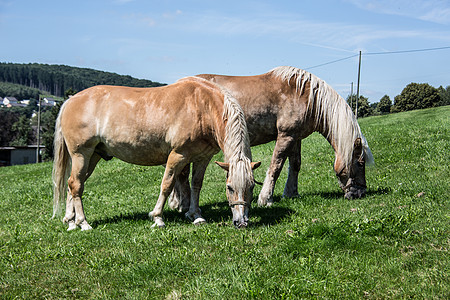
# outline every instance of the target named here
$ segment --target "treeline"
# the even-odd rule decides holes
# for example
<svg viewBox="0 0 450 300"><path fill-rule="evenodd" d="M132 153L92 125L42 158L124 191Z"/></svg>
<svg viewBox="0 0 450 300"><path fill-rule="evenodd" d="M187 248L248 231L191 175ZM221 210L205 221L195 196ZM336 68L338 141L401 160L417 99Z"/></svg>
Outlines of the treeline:
<svg viewBox="0 0 450 300"><path fill-rule="evenodd" d="M360 96L357 104L358 107L357 112L358 117L362 117L392 113L414 110L441 106L450 105L450 86L436 88L426 83L410 83L402 90L401 94L394 97L394 103L388 95L383 96L379 102L370 104L369 99L363 96ZM356 95L349 95L347 98L347 102L351 107L354 112L356 109Z"/></svg>
<svg viewBox="0 0 450 300"><path fill-rule="evenodd" d="M43 92L36 88L31 88L23 85L12 83L4 82L0 82L0 97L14 97L18 99L19 100L32 99L39 100L39 95L43 94L41 93Z"/></svg>
<svg viewBox="0 0 450 300"><path fill-rule="evenodd" d="M125 75L119 75L115 73L100 71L87 68L72 67L64 65L52 65L32 63L28 64L4 63L0 63L0 82L5 82L17 84L31 88L40 90L58 97L63 97L66 90L71 89L79 91L95 85L107 84L114 85L140 87L152 87L164 85L158 82L154 82L150 80L138 79ZM37 99L34 96L29 98ZM3 95L6 96L15 96L13 95Z"/></svg>

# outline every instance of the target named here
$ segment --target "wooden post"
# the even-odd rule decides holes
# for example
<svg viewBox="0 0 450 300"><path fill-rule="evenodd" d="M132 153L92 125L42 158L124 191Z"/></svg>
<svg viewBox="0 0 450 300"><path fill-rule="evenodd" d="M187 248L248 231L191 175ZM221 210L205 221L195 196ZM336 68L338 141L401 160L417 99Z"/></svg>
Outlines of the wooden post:
<svg viewBox="0 0 450 300"><path fill-rule="evenodd" d="M37 141L36 158L36 163L39 163L40 147L40 127L41 103L41 95L39 95L38 108L38 114L37 131Z"/></svg>
<svg viewBox="0 0 450 300"><path fill-rule="evenodd" d="M356 119L358 116L358 104L359 98L360 84L360 80L361 62L361 51L359 51L359 59L358 74L357 89L356 106L355 111Z"/></svg>

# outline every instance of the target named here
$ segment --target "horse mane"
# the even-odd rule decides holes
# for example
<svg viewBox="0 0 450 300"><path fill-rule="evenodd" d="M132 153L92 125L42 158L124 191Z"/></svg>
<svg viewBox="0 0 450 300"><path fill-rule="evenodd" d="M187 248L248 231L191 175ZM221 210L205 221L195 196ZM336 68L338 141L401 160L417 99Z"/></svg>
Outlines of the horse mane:
<svg viewBox="0 0 450 300"><path fill-rule="evenodd" d="M232 164L237 164L238 168L243 168L245 173L250 172L248 173L252 174L250 163L252 158L251 154L249 137L244 112L238 101L236 100L226 88L216 83L200 77L192 76L185 77L177 81L192 80L199 82L203 82L205 85L219 89L222 93L224 97L222 120L226 123L225 128L225 135L223 138L223 152L225 157L225 161L230 163L230 169Z"/></svg>
<svg viewBox="0 0 450 300"><path fill-rule="evenodd" d="M327 133L327 138L334 137L335 149L342 157L346 166L351 166L354 142L357 138L361 138L363 149L362 156L363 154L367 164L372 164L374 160L366 139L362 133L356 118L351 109L344 99L330 86L327 83L316 76L304 70L293 67L285 66L273 68L269 73L273 76L288 83L293 79L295 80L296 93L301 97L305 91L305 86L308 81L310 86L310 91L308 99L308 110L311 115L315 112L314 118L315 128L323 128Z"/></svg>

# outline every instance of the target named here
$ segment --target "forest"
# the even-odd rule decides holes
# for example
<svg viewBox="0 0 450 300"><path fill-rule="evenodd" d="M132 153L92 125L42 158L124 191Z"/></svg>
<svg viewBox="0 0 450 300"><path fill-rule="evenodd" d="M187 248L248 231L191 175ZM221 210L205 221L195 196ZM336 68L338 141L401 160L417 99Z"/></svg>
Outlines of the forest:
<svg viewBox="0 0 450 300"><path fill-rule="evenodd" d="M81 68L62 65L53 65L33 63L26 64L8 63L0 63L0 82L12 83L33 89L36 89L58 97L63 97L66 90L71 89L79 91L95 85L100 85L104 84L125 86L142 87L154 87L163 85L161 83L143 79L137 79L130 76L120 75L114 73L95 70L87 68ZM13 95L3 95L0 92L0 96L15 96ZM36 94L32 94L29 98L34 98Z"/></svg>
<svg viewBox="0 0 450 300"><path fill-rule="evenodd" d="M153 87L165 85L161 83L122 75L85 68L80 68L61 65L52 65L32 63L28 64L0 63L0 97L15 97L18 101L25 100L31 100L26 107L0 107L0 147L11 146L23 146L37 144L37 123L38 100L44 96L48 96L58 99L57 105L53 107L41 106L40 135L40 144L44 145L46 150L42 158L47 160L53 156L53 137L55 120L62 102L72 94L92 86L101 84L140 87Z"/></svg>

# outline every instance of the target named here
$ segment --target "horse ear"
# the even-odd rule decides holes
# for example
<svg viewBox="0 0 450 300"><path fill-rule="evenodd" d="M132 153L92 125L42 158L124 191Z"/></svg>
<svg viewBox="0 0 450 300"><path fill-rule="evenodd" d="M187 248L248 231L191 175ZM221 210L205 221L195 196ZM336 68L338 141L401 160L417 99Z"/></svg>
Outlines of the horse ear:
<svg viewBox="0 0 450 300"><path fill-rule="evenodd" d="M215 163L223 169L228 172L229 170L229 163L215 161Z"/></svg>
<svg viewBox="0 0 450 300"><path fill-rule="evenodd" d="M258 168L261 164L261 161L257 162L251 162L251 164L252 170L254 170Z"/></svg>

